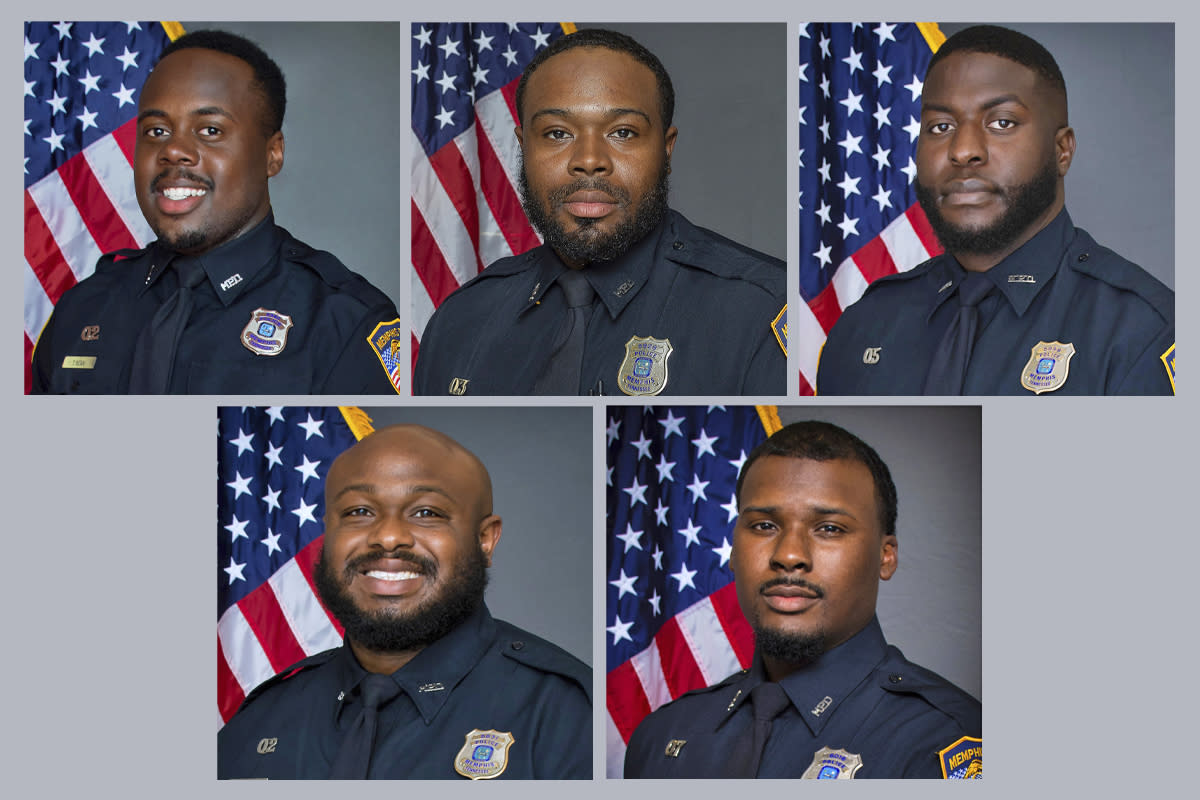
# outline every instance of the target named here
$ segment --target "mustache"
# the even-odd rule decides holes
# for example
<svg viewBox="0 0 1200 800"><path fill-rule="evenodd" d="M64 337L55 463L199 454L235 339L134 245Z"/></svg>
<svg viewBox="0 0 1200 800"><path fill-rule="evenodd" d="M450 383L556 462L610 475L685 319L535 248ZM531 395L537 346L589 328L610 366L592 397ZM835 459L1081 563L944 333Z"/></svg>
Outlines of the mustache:
<svg viewBox="0 0 1200 800"><path fill-rule="evenodd" d="M793 578L779 577L767 581L760 585L759 592L762 593L774 587L786 586L803 588L815 594L817 598L823 597L825 593L823 588L811 582L801 578Z"/></svg>
<svg viewBox="0 0 1200 800"><path fill-rule="evenodd" d="M345 564L345 574L348 576L378 568L383 569L384 561L402 561L409 565L410 571L433 577L437 576L437 565L429 558L405 551L397 551L393 553L367 553L351 559ZM388 569L395 569L394 564L389 564Z"/></svg>
<svg viewBox="0 0 1200 800"><path fill-rule="evenodd" d="M547 197L548 204L552 206L562 204L571 195L580 191L602 191L615 199L622 205L629 205L631 198L629 192L623 188L614 184L603 178L580 179L552 190Z"/></svg>
<svg viewBox="0 0 1200 800"><path fill-rule="evenodd" d="M165 170L157 175L151 182L150 189L152 192L157 191L161 182L168 179L177 180L184 180L203 185L206 189L211 190L215 187L212 180L203 176L193 173L185 169L176 169L174 170Z"/></svg>

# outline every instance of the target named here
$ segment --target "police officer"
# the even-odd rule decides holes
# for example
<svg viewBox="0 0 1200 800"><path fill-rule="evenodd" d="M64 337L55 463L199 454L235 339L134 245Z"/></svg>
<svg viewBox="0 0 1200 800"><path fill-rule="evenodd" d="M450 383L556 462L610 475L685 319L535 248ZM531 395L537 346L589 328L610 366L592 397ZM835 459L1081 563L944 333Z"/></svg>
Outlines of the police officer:
<svg viewBox="0 0 1200 800"><path fill-rule="evenodd" d="M737 482L738 515L730 557L739 603L755 634L753 666L713 686L684 695L649 715L634 732L626 752L625 777L761 777L768 778L982 777L981 707L978 701L934 673L907 661L898 649L886 643L875 614L879 581L890 579L897 567L896 491L888 469L872 448L841 428L824 422L799 422L784 427L750 453Z"/></svg>
<svg viewBox="0 0 1200 800"><path fill-rule="evenodd" d="M1068 124L1066 86L1060 69L1046 48L1021 33L994 26L975 26L951 36L932 58L923 88L921 126L917 146L917 197L946 252L909 271L877 280L839 319L823 348L818 375L819 394L1004 394L1027 395L1174 394L1174 293L1145 271L1095 242L1086 232L1075 227L1066 211L1064 181L1076 148L1075 132Z"/></svg>
<svg viewBox="0 0 1200 800"><path fill-rule="evenodd" d="M284 142L281 128L286 102L284 78L277 64L252 42L225 32L199 31L181 37L165 49L140 97L134 165L136 193L142 213L158 238L146 249L105 254L93 275L65 293L40 336L33 359L33 391L60 393L394 393L398 384L399 319L392 300L328 253L308 247L273 222L267 181L283 167Z"/></svg>
<svg viewBox="0 0 1200 800"><path fill-rule="evenodd" d="M535 57L523 74L516 95L522 163L521 186L525 212L546 243L531 252L497 261L442 302L424 331L414 377L415 394L693 394L784 394L786 276L783 263L694 225L667 207L667 177L677 132L672 125L674 94L670 79L658 58L629 37L608 30L584 29L554 42Z"/></svg>
<svg viewBox="0 0 1200 800"><path fill-rule="evenodd" d="M419 426L394 426L371 434L335 460L326 480L325 537L314 580L323 603L345 628L344 645L299 662L254 690L218 736L218 773L221 778L591 778L591 672L583 663L550 643L490 616L482 598L492 555L501 533L501 519L492 513L491 479L477 458L445 435Z"/></svg>

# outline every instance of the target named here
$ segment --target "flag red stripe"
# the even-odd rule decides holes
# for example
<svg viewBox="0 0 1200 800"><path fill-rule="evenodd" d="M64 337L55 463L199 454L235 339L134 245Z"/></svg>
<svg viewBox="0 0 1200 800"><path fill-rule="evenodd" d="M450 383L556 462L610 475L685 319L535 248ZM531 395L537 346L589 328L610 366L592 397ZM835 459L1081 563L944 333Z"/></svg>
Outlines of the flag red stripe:
<svg viewBox="0 0 1200 800"><path fill-rule="evenodd" d="M814 315L823 329L827 334L841 314L841 308L839 304L834 286L830 283L814 298L808 304Z"/></svg>
<svg viewBox="0 0 1200 800"><path fill-rule="evenodd" d="M477 271L481 271L483 266L479 256L479 218L476 193L468 166L457 145L452 143L442 147L428 159L430 164L463 222L470 237L477 264Z"/></svg>
<svg viewBox="0 0 1200 800"><path fill-rule="evenodd" d="M435 240L415 202L412 202L412 259L414 267L421 281L431 298L435 308L441 304L447 296L459 287L459 283Z"/></svg>
<svg viewBox="0 0 1200 800"><path fill-rule="evenodd" d="M307 581L315 596L319 599L313 574L316 562L319 558L323 544L323 535L315 539L297 553L294 560ZM322 603L322 608L339 636L344 636L344 629L340 622L329 613Z"/></svg>
<svg viewBox="0 0 1200 800"><path fill-rule="evenodd" d="M227 722L237 710L245 699L245 695L236 678L227 663L219 636L217 640L218 650L217 675L219 711L223 720Z"/></svg>
<svg viewBox="0 0 1200 800"><path fill-rule="evenodd" d="M516 90L519 83L519 78L518 78L501 87L500 91L506 102L514 119L519 121L519 116L517 110L515 98L516 94Z"/></svg>
<svg viewBox="0 0 1200 800"><path fill-rule="evenodd" d="M630 661L626 661L606 675L606 704L613 721L624 741L628 741L637 725L651 710L643 687Z"/></svg>
<svg viewBox="0 0 1200 800"><path fill-rule="evenodd" d="M259 641L274 671L277 672L307 656L297 641L269 583L264 582L237 603L248 625Z"/></svg>
<svg viewBox="0 0 1200 800"><path fill-rule="evenodd" d="M687 692L707 685L690 647L676 619L672 618L666 622L654 637L659 650L661 666L670 695L675 698Z"/></svg>
<svg viewBox="0 0 1200 800"><path fill-rule="evenodd" d="M918 237L931 256L940 254L944 251L925 214L918 204L914 204L907 209L905 213Z"/></svg>
<svg viewBox="0 0 1200 800"><path fill-rule="evenodd" d="M31 362L34 346L34 344L27 335L24 338L24 350L25 364L24 374L25 385L24 392L27 396L32 390L32 381Z"/></svg>
<svg viewBox="0 0 1200 800"><path fill-rule="evenodd" d="M752 660L754 648L753 633L742 612L737 598L735 584L730 583L708 596L727 638L742 667L748 667Z"/></svg>
<svg viewBox="0 0 1200 800"><path fill-rule="evenodd" d="M852 258L869 285L880 277L897 272L896 266L886 245L881 236L876 236L854 254Z"/></svg>
<svg viewBox="0 0 1200 800"><path fill-rule="evenodd" d="M481 190L489 207L514 255L519 255L539 245L539 241L525 215L518 195L511 183L483 127L476 125L479 154Z"/></svg>
<svg viewBox="0 0 1200 800"><path fill-rule="evenodd" d="M137 248L137 243L125 226L107 194L96 179L82 153L70 159L59 168L58 172L74 204L80 211L82 220L101 251L106 252L127 248Z"/></svg>
<svg viewBox="0 0 1200 800"><path fill-rule="evenodd" d="M25 257L47 294L52 304L57 304L63 293L77 283L73 274L45 221L28 191L24 191L25 233Z"/></svg>
<svg viewBox="0 0 1200 800"><path fill-rule="evenodd" d="M137 129L137 121L134 119L115 129L111 134L131 165L133 164L134 158Z"/></svg>

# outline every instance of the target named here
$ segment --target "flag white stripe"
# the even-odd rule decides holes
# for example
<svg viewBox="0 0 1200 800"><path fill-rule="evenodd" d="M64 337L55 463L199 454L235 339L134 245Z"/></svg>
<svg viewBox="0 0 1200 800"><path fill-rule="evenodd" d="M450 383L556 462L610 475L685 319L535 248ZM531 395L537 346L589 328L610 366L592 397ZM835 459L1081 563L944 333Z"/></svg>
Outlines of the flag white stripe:
<svg viewBox="0 0 1200 800"><path fill-rule="evenodd" d="M840 264L833 277L832 282L839 305L843 310L860 298L868 285L861 271L852 258L848 258Z"/></svg>
<svg viewBox="0 0 1200 800"><path fill-rule="evenodd" d="M741 666L709 597L708 597L679 613L676 618L704 679L705 685L712 685L739 670Z"/></svg>
<svg viewBox="0 0 1200 800"><path fill-rule="evenodd" d="M230 670L244 693L249 694L257 685L276 674L265 651L237 605L227 608L218 624L218 636Z"/></svg>
<svg viewBox="0 0 1200 800"><path fill-rule="evenodd" d="M341 645L341 639L321 606L308 581L293 558L277 570L268 580L284 616L294 636L307 656Z"/></svg>
<svg viewBox="0 0 1200 800"><path fill-rule="evenodd" d="M502 93L498 91L489 94L476 103L476 124L481 127L496 153L505 172L509 183L515 190L518 185L518 176L520 149L514 131L517 124Z"/></svg>
<svg viewBox="0 0 1200 800"><path fill-rule="evenodd" d="M611 715L607 712L605 716L606 738L606 777L611 778L621 778L623 774L623 763L626 750L626 745Z"/></svg>
<svg viewBox="0 0 1200 800"><path fill-rule="evenodd" d="M410 144L414 153L412 181L412 199L459 285L474 277L478 270L476 256L469 231L440 180L426 157L415 132L409 130Z"/></svg>
<svg viewBox="0 0 1200 800"><path fill-rule="evenodd" d="M480 185L480 168L476 126L471 126L453 141L466 163L471 177L479 219L479 248L481 261L485 267L501 258L511 256L512 252L493 214Z"/></svg>
<svg viewBox="0 0 1200 800"><path fill-rule="evenodd" d="M30 186L28 190L33 201L39 211L77 281L82 280L93 272L96 264L102 253L88 230L59 174L56 170Z"/></svg>
<svg viewBox="0 0 1200 800"><path fill-rule="evenodd" d="M630 659L630 664L636 674L648 701L652 712L672 699L661 662L661 655L655 641L651 641L650 645Z"/></svg>
<svg viewBox="0 0 1200 800"><path fill-rule="evenodd" d="M137 203L133 170L115 138L111 135L103 137L84 149L83 155L97 181L109 199L122 222L139 247L144 247L155 238Z"/></svg>
<svg viewBox="0 0 1200 800"><path fill-rule="evenodd" d="M23 274L24 314L24 331L31 341L36 342L53 309L50 299L32 267L25 260Z"/></svg>
<svg viewBox="0 0 1200 800"><path fill-rule="evenodd" d="M931 256L915 230L906 214L901 214L881 232L880 236L899 272L907 271L927 260Z"/></svg>
<svg viewBox="0 0 1200 800"><path fill-rule="evenodd" d="M424 330L434 311L433 301L415 269L411 273L412 299L412 326L419 342Z"/></svg>
<svg viewBox="0 0 1200 800"><path fill-rule="evenodd" d="M825 332L810 306L803 302L795 306L789 306L788 333L790 342L803 343L799 349L800 369L802 374L810 387L815 389L820 350L825 338Z"/></svg>

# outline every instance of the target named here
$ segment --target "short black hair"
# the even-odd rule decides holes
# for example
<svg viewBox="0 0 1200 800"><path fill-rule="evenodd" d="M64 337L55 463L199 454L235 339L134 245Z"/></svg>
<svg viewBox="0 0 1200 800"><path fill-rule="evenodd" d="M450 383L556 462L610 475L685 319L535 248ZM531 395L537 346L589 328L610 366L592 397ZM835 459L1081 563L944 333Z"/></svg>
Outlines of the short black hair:
<svg viewBox="0 0 1200 800"><path fill-rule="evenodd" d="M578 29L580 30L556 40L536 55L523 72L516 91L515 102L519 121L524 124L523 99L527 83L530 77L545 61L562 52L579 47L599 48L627 54L652 71L656 79L660 103L660 111L664 124L664 130L672 126L675 99L673 85L669 75L660 60L645 47L629 36L612 30L597 28Z"/></svg>
<svg viewBox="0 0 1200 800"><path fill-rule="evenodd" d="M264 128L268 137L281 130L286 108L286 82L280 67L256 44L247 38L224 31L214 30L200 30L185 34L168 45L160 55L158 61L177 51L192 48L212 50L236 57L249 64L254 73L254 88L262 94L265 101Z"/></svg>
<svg viewBox="0 0 1200 800"><path fill-rule="evenodd" d="M757 446L746 459L738 476L735 495L740 508L743 483L752 465L760 458L771 455L818 461L841 460L859 461L869 469L874 480L881 529L884 535L895 535L898 504L896 489L888 468L876 451L860 439L842 428L827 422L817 421L804 421L790 424L782 428Z"/></svg>
<svg viewBox="0 0 1200 800"><path fill-rule="evenodd" d="M1032 70L1062 92L1065 100L1067 90L1063 75L1053 56L1045 47L1029 36L1008 28L991 25L978 25L963 29L946 39L931 59L926 75L941 61L956 52L981 53L996 55L1013 61Z"/></svg>

